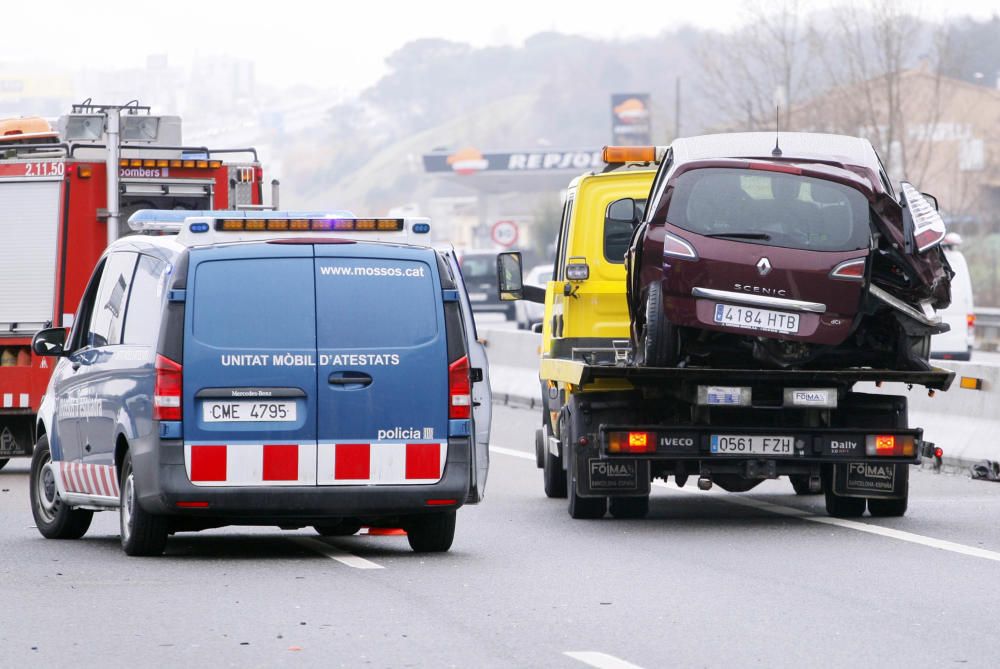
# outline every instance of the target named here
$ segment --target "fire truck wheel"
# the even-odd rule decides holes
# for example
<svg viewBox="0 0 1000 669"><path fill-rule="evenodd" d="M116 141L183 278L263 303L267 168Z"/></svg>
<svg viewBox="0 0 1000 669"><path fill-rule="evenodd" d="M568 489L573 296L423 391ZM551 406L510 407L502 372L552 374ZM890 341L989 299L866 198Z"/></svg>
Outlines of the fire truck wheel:
<svg viewBox="0 0 1000 669"><path fill-rule="evenodd" d="M649 496L643 496L641 497L609 497L608 507L610 515L617 519L639 519L647 516L649 508Z"/></svg>
<svg viewBox="0 0 1000 669"><path fill-rule="evenodd" d="M168 536L169 526L167 517L147 513L139 503L136 481L133 473L130 452L126 452L122 465L120 492L120 520L121 542L124 552L130 556L157 556L162 554L165 548Z"/></svg>
<svg viewBox="0 0 1000 669"><path fill-rule="evenodd" d="M357 533L362 527L362 523L356 520L346 519L335 523L314 526L315 531L321 536L332 537L338 537L351 536Z"/></svg>
<svg viewBox="0 0 1000 669"><path fill-rule="evenodd" d="M419 553L436 552L445 552L449 550L453 542L456 525L456 511L451 511L442 513L429 514L414 517L407 523L405 528L409 544L412 550Z"/></svg>
<svg viewBox="0 0 1000 669"><path fill-rule="evenodd" d="M868 509L871 516L876 517L900 517L906 514L908 503L908 496L899 499L871 498L867 500Z"/></svg>
<svg viewBox="0 0 1000 669"><path fill-rule="evenodd" d="M9 459L7 458L0 458L0 470L2 470L6 465L9 461Z"/></svg>
<svg viewBox="0 0 1000 669"><path fill-rule="evenodd" d="M93 512L73 509L61 501L58 495L55 478L55 470L51 465L51 456L47 435L42 435L37 441L32 459L30 480L29 484L32 512L38 530L45 537L51 539L79 539L85 534L92 521Z"/></svg>
<svg viewBox="0 0 1000 669"><path fill-rule="evenodd" d="M645 312L645 321L641 333L640 347L644 365L654 367L675 367L679 359L679 349L677 328L667 320L663 312L662 289L660 282L654 282L650 286L647 296Z"/></svg>

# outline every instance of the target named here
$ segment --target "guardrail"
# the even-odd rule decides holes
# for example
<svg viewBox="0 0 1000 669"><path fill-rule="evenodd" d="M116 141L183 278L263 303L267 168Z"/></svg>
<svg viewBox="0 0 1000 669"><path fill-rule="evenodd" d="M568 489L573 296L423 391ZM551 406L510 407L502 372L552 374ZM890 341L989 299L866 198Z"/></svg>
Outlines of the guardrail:
<svg viewBox="0 0 1000 669"><path fill-rule="evenodd" d="M994 351L1000 349L1000 308L981 307L974 310L976 319L974 332L977 350Z"/></svg>
<svg viewBox="0 0 1000 669"><path fill-rule="evenodd" d="M854 388L859 391L903 395L908 398L910 425L923 428L927 439L943 449L945 467L966 469L979 460L1000 460L1000 366L950 361L934 361L941 366L956 371L956 379L950 391L931 394L923 387L887 383L878 388L873 384L859 384ZM538 378L538 363L541 339L538 334L512 330L485 330L480 333L486 346L490 362L490 378L495 402L531 407L540 407L541 389ZM960 377L981 379L979 390L960 387Z"/></svg>

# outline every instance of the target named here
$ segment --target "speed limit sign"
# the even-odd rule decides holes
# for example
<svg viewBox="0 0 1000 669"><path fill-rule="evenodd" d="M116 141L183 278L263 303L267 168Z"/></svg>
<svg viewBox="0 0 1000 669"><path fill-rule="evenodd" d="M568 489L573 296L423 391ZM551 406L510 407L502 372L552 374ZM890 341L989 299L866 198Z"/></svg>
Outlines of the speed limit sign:
<svg viewBox="0 0 1000 669"><path fill-rule="evenodd" d="M517 242L519 234L519 230L515 221L509 220L499 220L492 226L491 235L492 240L497 244L508 248L512 246Z"/></svg>

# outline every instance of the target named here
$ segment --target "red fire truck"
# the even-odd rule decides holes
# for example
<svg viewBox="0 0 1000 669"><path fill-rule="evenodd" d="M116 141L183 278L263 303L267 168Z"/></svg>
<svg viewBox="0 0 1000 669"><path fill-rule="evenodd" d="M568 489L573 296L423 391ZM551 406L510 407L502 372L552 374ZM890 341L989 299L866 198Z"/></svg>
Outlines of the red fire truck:
<svg viewBox="0 0 1000 669"><path fill-rule="evenodd" d="M32 454L35 418L51 372L50 361L32 354L30 344L33 332L46 327L69 327L93 266L108 243L129 232L126 218L137 209L262 209L262 172L255 149L212 149L182 145L180 117L151 115L149 108L133 103L126 105L97 105L86 102L59 119L55 128L42 118L22 118L0 121L0 469L13 456Z"/></svg>

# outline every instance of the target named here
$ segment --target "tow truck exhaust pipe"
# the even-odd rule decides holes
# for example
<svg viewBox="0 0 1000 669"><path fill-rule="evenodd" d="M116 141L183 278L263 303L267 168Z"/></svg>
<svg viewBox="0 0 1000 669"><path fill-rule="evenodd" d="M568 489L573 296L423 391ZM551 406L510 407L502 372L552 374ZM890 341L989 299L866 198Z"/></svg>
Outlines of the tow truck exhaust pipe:
<svg viewBox="0 0 1000 669"><path fill-rule="evenodd" d="M711 478L704 475L700 475L698 481L697 485L699 490L706 491L710 490L713 486L713 482Z"/></svg>

